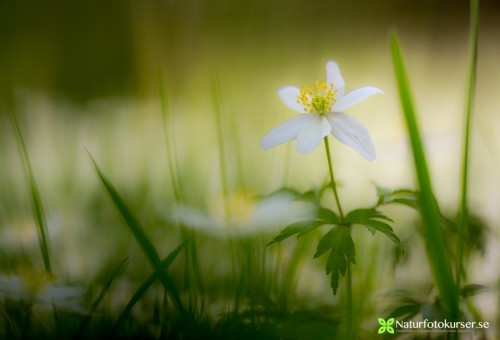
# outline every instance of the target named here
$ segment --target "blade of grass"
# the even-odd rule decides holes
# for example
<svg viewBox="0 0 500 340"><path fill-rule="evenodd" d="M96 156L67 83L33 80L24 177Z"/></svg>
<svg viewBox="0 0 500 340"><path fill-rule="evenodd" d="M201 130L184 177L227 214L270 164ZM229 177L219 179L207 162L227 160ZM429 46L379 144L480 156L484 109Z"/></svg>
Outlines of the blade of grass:
<svg viewBox="0 0 500 340"><path fill-rule="evenodd" d="M461 196L459 206L459 216L458 229L459 233L457 257L458 256L456 271L457 290L460 290L462 277L466 280L466 271L463 264L464 258L464 250L467 224L468 222L468 176L469 162L470 140L471 119L474 101L477 63L478 43L479 11L479 0L471 0L470 6L470 43L468 73L466 91L465 118L464 130L462 174L461 183Z"/></svg>
<svg viewBox="0 0 500 340"><path fill-rule="evenodd" d="M12 114L12 122L18 145L25 173L29 186L33 211L35 220L37 227L39 246L42 254L45 270L50 274L52 273L48 235L45 214L37 184L36 183L24 139L15 114Z"/></svg>
<svg viewBox="0 0 500 340"><path fill-rule="evenodd" d="M103 186L122 216L137 242L138 242L150 263L153 268L157 268L161 262L159 255L138 221L133 214L128 208L113 186L104 175L91 155L89 155L95 170ZM173 282L167 272L163 271L160 274L160 279L165 288L169 293L177 310L184 316L188 316L181 300L178 292Z"/></svg>
<svg viewBox="0 0 500 340"><path fill-rule="evenodd" d="M176 203L180 203L181 201L180 188L179 190L180 185L177 181L178 176L175 175L179 173L177 158L175 154L175 145L173 145L175 140L171 135L168 128L170 116L170 114L161 69L158 69L158 77L160 97L163 122L164 135L166 147L166 153L168 166L170 175L170 179L173 192Z"/></svg>
<svg viewBox="0 0 500 340"><path fill-rule="evenodd" d="M128 255L119 265L114 271L108 279L93 302L89 310L88 315L84 318L77 331L73 337L74 340L81 339L90 323L92 317L98 307L101 303L112 284L119 275L124 269L128 263L129 259Z"/></svg>
<svg viewBox="0 0 500 340"><path fill-rule="evenodd" d="M182 243L174 249L171 253L167 255L165 259L161 261L159 265L155 270L141 285L136 291L123 310L120 314L112 329L108 338L112 338L116 332L119 326L128 316L135 305L142 297L153 283L157 280L163 271L173 262L184 246L184 244Z"/></svg>
<svg viewBox="0 0 500 340"><path fill-rule="evenodd" d="M392 54L396 77L405 120L410 139L414 162L415 169L422 201L422 211L424 234L424 240L428 259L434 279L436 283L445 306L448 319L452 321L458 320L460 316L458 297L445 244L443 232L440 223L440 215L436 200L434 198L430 176L419 130L407 75L398 40L394 33L391 39Z"/></svg>
<svg viewBox="0 0 500 340"><path fill-rule="evenodd" d="M203 297L203 293L204 289L201 277L201 273L196 244L196 236L194 231L190 230L184 224L179 224L183 240L185 244L185 252L186 258L184 272L185 289L189 289L189 307L192 312L193 309L193 295L199 295ZM179 171L175 145L175 139L173 136L173 130L171 134L168 128L170 121L170 113L164 84L163 75L160 68L158 70L158 76L163 122L166 149L166 153L170 176L171 185L173 189L175 203L180 204L183 200L180 180L178 178ZM193 292L191 282L191 276L195 277L193 281L196 285L197 291Z"/></svg>
<svg viewBox="0 0 500 340"><path fill-rule="evenodd" d="M227 203L228 201L229 190L228 185L228 178L226 168L227 165L225 156L224 147L224 142L222 120L221 93L220 84L219 80L218 75L214 67L212 74L211 92L215 115L217 128L217 132L219 152L219 157L222 188L225 206L225 216L227 220L231 214L230 208Z"/></svg>

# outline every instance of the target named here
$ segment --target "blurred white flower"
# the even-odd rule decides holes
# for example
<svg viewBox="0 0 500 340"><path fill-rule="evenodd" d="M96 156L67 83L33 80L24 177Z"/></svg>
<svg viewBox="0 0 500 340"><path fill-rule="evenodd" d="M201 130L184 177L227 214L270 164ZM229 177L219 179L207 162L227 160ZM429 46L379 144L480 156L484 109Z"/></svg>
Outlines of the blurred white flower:
<svg viewBox="0 0 500 340"><path fill-rule="evenodd" d="M77 287L58 284L54 283L52 276L43 271L36 271L30 268L21 268L18 275L12 276L0 275L0 296L14 300L21 301L47 307L54 307L69 310L76 312L86 312L79 300L83 295L83 290Z"/></svg>
<svg viewBox="0 0 500 340"><path fill-rule="evenodd" d="M282 101L291 109L302 114L292 118L271 130L261 140L260 144L263 149L269 149L293 139L297 140L296 150L304 154L309 154L319 145L324 137L331 133L336 139L355 150L366 159L372 162L376 157L376 153L368 132L364 126L354 119L340 111L346 109L375 94L383 94L382 90L371 86L359 88L345 94L345 83L336 62L330 60L326 65L326 82L316 82L316 88L309 86L300 89L294 86L289 86L279 89L278 94Z"/></svg>
<svg viewBox="0 0 500 340"><path fill-rule="evenodd" d="M295 201L293 194L286 192L277 193L264 198L260 199L246 192L237 192L225 198L221 196L212 200L209 205L209 211L207 212L183 205L175 205L166 217L169 221L182 224L210 235L221 237L228 236L247 236L262 233L273 233L290 223L310 217L315 213L314 205L303 201Z"/></svg>

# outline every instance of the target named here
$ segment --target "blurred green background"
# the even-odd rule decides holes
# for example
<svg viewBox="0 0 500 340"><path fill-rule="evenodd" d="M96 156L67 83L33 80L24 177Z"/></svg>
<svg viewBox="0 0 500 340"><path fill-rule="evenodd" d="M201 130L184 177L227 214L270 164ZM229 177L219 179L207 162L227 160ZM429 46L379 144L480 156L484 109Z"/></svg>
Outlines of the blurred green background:
<svg viewBox="0 0 500 340"><path fill-rule="evenodd" d="M0 13L0 273L15 272L20 263L41 264L27 187L9 115L14 112L18 116L46 211L55 271L63 280L88 286L129 254L136 254L127 276L140 282L150 269L142 266L138 249L102 189L86 154L88 149L142 221L158 248L166 255L182 238L168 217L175 205L166 153L158 77L161 73L169 106L168 143L177 167L175 175L184 204L212 216L225 183L231 193L267 194L284 186L305 190L325 183L328 174L323 152L319 150L308 156L296 153L292 142L268 151L259 150L259 139L270 129L294 114L280 102L275 91L285 85L303 86L325 78L325 61L337 60L349 90L368 84L382 88L386 95L373 97L347 111L369 129L379 157L370 164L340 143L333 143L334 165L342 199L347 209L372 205L376 200L374 183L388 188L415 187L390 54L389 35L396 30L403 46L437 195L444 212L454 216L458 202L462 127L464 111L468 40L469 2L464 0L433 1L363 0L314 1L256 0L241 2L227 0L42 2L1 0ZM500 140L495 130L500 124L498 97L500 86L500 6L497 1L481 1L478 76L473 126L470 183L471 210L488 225L484 256L473 258L470 281L498 287L500 273L497 266L500 204ZM358 235L360 258L360 277L376 252L381 275L375 277L374 301L397 282L427 283L431 280L424 263L407 255L410 265L392 269L392 244L386 240ZM303 254L303 265L296 277L296 294L312 305L318 301L335 302L321 267L311 259L312 250ZM219 246L224 242L209 235L198 242L203 271L214 290L221 278L232 273L227 258L232 249ZM393 229L411 244L417 214L396 207L387 211L396 222ZM492 322L498 313L498 296L490 293L477 297L478 307ZM222 133L217 133L217 120L211 90L214 74L220 80L220 109ZM275 226L257 241L259 252L282 226ZM279 266L295 243L281 244L285 256L274 263ZM209 274L221 265L228 273ZM225 177L221 177L221 157L225 158ZM174 272L181 277L181 265Z"/></svg>

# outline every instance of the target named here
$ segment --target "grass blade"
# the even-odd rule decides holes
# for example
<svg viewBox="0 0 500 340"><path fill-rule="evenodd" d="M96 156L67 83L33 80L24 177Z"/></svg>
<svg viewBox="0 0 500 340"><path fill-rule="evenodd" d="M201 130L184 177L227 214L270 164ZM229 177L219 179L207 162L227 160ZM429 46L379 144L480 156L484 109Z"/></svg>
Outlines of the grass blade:
<svg viewBox="0 0 500 340"><path fill-rule="evenodd" d="M170 176L171 185L176 203L181 203L180 185L176 179L179 177L175 175L179 173L177 158L175 151L175 144L174 146L175 139L169 132L168 128L170 116L169 109L162 73L160 68L158 71L158 77L160 98L163 124L164 135L166 148L166 154ZM173 128L172 131L173 136Z"/></svg>
<svg viewBox="0 0 500 340"><path fill-rule="evenodd" d="M231 214L230 208L227 204L229 195L228 181L229 181L227 173L227 165L224 148L224 129L223 125L222 108L222 97L219 79L215 67L212 73L211 94L212 98L216 122L217 129L217 133L219 152L219 162L221 178L222 189L225 205L225 216L227 220Z"/></svg>
<svg viewBox="0 0 500 340"><path fill-rule="evenodd" d="M121 322L125 320L135 305L142 297L149 288L158 278L163 271L173 262L184 246L184 244L182 243L178 246L163 260L161 262L154 272L149 276L137 290L133 295L124 309L119 316L116 322L111 331L110 338L115 334Z"/></svg>
<svg viewBox="0 0 500 340"><path fill-rule="evenodd" d="M432 186L417 120L403 59L398 40L394 33L391 40L392 55L398 87L404 115L411 144L415 169L422 200L422 211L424 234L424 240L428 259L434 279L437 285L446 309L448 319L452 321L458 320L460 315L458 300L458 293L455 286L448 256L446 250L443 232L440 223L440 215L438 206L433 193Z"/></svg>
<svg viewBox="0 0 500 340"><path fill-rule="evenodd" d="M461 196L459 206L459 213L458 230L459 234L458 243L458 256L456 272L457 289L460 290L462 276L466 279L466 272L463 265L464 257L464 252L466 229L468 221L468 176L470 141L471 118L474 100L476 77L477 62L478 42L479 10L479 0L471 0L470 27L470 51L466 92L465 116L463 150L462 176L461 181Z"/></svg>
<svg viewBox="0 0 500 340"><path fill-rule="evenodd" d="M48 273L52 273L50 255L50 251L45 213L43 207L39 191L33 173L23 136L16 117L15 114L12 114L12 122L19 148L25 173L28 181L30 192L34 216L37 227L39 245L42 255L45 269Z"/></svg>
<svg viewBox="0 0 500 340"><path fill-rule="evenodd" d="M102 172L93 158L88 154L93 164L96 172L103 186L122 216L126 223L126 224L141 247L152 267L156 269L160 265L161 261L157 252L152 243L144 232L142 227L138 221L126 205L115 189ZM160 274L160 280L171 297L175 306L179 312L185 316L187 315L179 294L173 282L167 272L163 271Z"/></svg>
<svg viewBox="0 0 500 340"><path fill-rule="evenodd" d="M73 338L74 340L81 339L83 335L91 320L92 316L102 301L105 295L108 291L112 284L119 275L123 270L128 263L129 259L128 255L120 264L115 270L109 278L101 289L97 297L92 304L89 311L87 316L83 320Z"/></svg>
<svg viewBox="0 0 500 340"><path fill-rule="evenodd" d="M176 151L174 133L173 128L169 133L170 116L170 112L162 73L159 67L158 74L158 78L163 124L167 160L170 176L171 185L173 190L174 198L176 204L180 204L183 200L181 182L177 174L179 174L178 159ZM194 281L198 290L195 294L203 295L203 286L201 278L199 261L196 247L195 232L187 229L185 225L179 224L183 240L185 244L185 253L186 257L184 273L185 289L192 287L191 282L191 276L194 276ZM190 309L192 310L191 304L193 292L190 289Z"/></svg>

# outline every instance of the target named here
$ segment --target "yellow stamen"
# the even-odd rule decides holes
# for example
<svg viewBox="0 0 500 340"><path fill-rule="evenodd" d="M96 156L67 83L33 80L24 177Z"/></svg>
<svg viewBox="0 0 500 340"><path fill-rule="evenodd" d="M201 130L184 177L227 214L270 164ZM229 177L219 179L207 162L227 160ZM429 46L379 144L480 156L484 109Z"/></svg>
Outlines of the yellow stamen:
<svg viewBox="0 0 500 340"><path fill-rule="evenodd" d="M316 87L306 86L300 90L300 94L297 98L297 103L304 105L304 110L305 112L321 114L323 115L331 111L333 106L336 101L335 95L337 94L337 89L335 89L333 83L329 83L316 81Z"/></svg>

